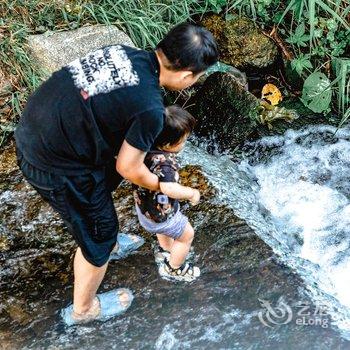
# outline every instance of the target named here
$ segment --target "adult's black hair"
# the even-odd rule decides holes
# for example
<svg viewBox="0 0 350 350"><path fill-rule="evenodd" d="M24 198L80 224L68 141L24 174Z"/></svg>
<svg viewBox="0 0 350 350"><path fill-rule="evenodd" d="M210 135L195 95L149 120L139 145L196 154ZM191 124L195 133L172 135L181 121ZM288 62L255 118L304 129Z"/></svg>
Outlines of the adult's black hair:
<svg viewBox="0 0 350 350"><path fill-rule="evenodd" d="M218 61L218 49L217 44L212 34L204 28L199 26L187 23L181 23L170 30L166 36L159 42L156 48L161 49L168 60L170 64L170 69L175 70L189 70L196 74L204 71L209 67Z"/></svg>
<svg viewBox="0 0 350 350"><path fill-rule="evenodd" d="M195 125L196 121L195 119L189 112L177 105L174 105L166 107L165 112L165 116L164 125L162 130L155 141L155 146L162 147L166 145L175 145L186 135L191 133Z"/></svg>

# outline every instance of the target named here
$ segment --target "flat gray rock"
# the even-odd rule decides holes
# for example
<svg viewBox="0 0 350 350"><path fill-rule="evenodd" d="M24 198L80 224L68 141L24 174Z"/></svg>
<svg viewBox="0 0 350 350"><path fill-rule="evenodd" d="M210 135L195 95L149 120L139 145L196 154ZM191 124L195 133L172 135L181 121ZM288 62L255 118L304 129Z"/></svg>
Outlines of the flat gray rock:
<svg viewBox="0 0 350 350"><path fill-rule="evenodd" d="M122 44L134 47L135 46L129 37L123 32L114 26L96 25L92 25L73 30L61 32L47 32L43 34L29 36L28 41L31 53L42 69L51 73L59 69L75 59L85 55L89 52L104 46L115 44Z"/></svg>

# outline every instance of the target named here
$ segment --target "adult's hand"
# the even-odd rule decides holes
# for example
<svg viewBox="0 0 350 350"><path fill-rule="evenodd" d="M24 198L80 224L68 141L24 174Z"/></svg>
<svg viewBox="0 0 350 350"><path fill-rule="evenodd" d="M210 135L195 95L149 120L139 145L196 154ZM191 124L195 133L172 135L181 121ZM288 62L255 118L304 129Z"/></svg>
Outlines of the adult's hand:
<svg viewBox="0 0 350 350"><path fill-rule="evenodd" d="M159 191L159 179L155 174L151 173L144 163L144 159L147 153L132 146L126 141L124 141L118 154L116 164L116 169L119 174L124 178L135 184L153 191Z"/></svg>

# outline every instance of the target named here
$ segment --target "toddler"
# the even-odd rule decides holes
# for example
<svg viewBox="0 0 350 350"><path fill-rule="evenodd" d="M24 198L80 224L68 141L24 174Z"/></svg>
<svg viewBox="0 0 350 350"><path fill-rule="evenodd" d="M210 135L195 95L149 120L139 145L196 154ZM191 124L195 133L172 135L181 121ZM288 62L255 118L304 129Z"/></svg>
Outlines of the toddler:
<svg viewBox="0 0 350 350"><path fill-rule="evenodd" d="M193 205L199 204L200 194L198 190L179 184L179 167L176 156L183 148L187 139L194 127L195 119L190 113L178 106L174 105L166 108L164 126L162 131L154 142L155 149L146 154L145 163L149 170L159 177L160 193L139 187L134 190L135 205L140 225L147 231L158 236L159 248L158 253L162 258L159 268L160 275L165 279L185 281L191 281L200 276L200 269L186 261L194 236L194 231L186 216L181 213L180 209L179 200L188 200Z"/></svg>

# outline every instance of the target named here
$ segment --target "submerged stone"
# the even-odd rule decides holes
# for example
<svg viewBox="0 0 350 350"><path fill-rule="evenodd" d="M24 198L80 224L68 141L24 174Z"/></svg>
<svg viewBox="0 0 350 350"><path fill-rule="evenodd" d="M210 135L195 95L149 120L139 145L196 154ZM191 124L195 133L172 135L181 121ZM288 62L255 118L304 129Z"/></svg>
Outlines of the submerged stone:
<svg viewBox="0 0 350 350"><path fill-rule="evenodd" d="M273 41L262 33L250 19L243 17L236 17L230 20L226 21L218 15L211 15L203 19L202 24L212 32L218 43L220 51L220 58L224 63L232 65L238 68L264 68L273 64L276 60L278 56L278 50Z"/></svg>

